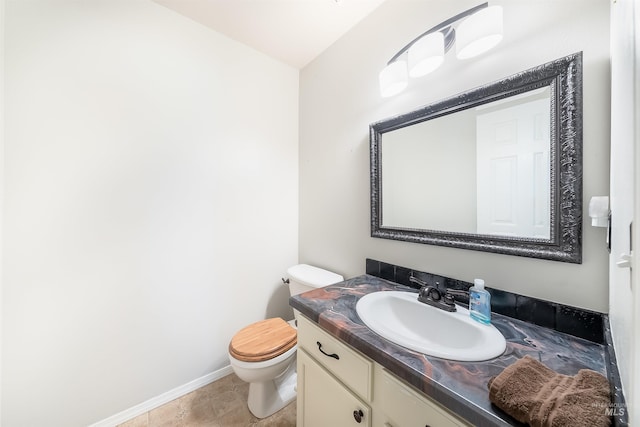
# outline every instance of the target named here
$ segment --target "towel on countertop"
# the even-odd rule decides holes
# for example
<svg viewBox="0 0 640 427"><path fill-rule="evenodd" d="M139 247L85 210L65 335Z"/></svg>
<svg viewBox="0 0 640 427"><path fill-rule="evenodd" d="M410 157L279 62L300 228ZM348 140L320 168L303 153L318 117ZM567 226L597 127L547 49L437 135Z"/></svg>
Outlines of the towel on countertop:
<svg viewBox="0 0 640 427"><path fill-rule="evenodd" d="M568 376L557 373L531 357L526 356L507 368L497 376L491 379L488 384L490 401L520 422L527 423L534 427L587 426L610 426L610 416L605 412L610 406L610 386L607 379L595 371L584 369L574 376Z"/></svg>

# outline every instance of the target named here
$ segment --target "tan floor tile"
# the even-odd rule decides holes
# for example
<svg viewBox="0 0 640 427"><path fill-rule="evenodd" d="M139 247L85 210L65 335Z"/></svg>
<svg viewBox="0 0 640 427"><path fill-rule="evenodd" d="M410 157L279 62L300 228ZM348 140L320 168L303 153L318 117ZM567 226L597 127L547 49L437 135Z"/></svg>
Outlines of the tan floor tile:
<svg viewBox="0 0 640 427"><path fill-rule="evenodd" d="M186 412L184 423L185 426L211 426L217 421L218 417L214 405L217 395L207 390L199 389L186 396L181 403Z"/></svg>
<svg viewBox="0 0 640 427"><path fill-rule="evenodd" d="M262 427L295 427L296 413L296 406L295 401L270 417L263 419L256 418L248 409L247 400L249 385L238 378L235 374L231 374L151 411L118 427Z"/></svg>
<svg viewBox="0 0 640 427"><path fill-rule="evenodd" d="M180 399L176 399L149 412L149 427L174 427L181 426L185 417L185 412L180 403Z"/></svg>
<svg viewBox="0 0 640 427"><path fill-rule="evenodd" d="M246 405L237 405L232 409L226 412L220 416L217 422L222 426L227 427L247 427L254 426L258 420L257 418L253 416Z"/></svg>
<svg viewBox="0 0 640 427"><path fill-rule="evenodd" d="M229 413L235 413L245 408L248 412L246 397L234 391L230 390L219 394L212 400L212 403L215 413L219 418Z"/></svg>
<svg viewBox="0 0 640 427"><path fill-rule="evenodd" d="M269 417L261 420L256 423L256 427L296 427L296 402L294 401L278 412Z"/></svg>
<svg viewBox="0 0 640 427"><path fill-rule="evenodd" d="M148 414L149 413L145 413L122 424L118 425L118 427L149 427Z"/></svg>

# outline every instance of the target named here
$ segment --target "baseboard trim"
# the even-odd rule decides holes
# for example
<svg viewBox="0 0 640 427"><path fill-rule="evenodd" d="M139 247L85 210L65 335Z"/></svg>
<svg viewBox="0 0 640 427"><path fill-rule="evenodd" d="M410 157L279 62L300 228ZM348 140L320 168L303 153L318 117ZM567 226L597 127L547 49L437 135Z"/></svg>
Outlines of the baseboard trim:
<svg viewBox="0 0 640 427"><path fill-rule="evenodd" d="M199 388L207 385L232 373L232 368L229 364L228 366L203 376L148 400L98 422L90 425L89 427L114 427L167 403L175 399L185 395Z"/></svg>

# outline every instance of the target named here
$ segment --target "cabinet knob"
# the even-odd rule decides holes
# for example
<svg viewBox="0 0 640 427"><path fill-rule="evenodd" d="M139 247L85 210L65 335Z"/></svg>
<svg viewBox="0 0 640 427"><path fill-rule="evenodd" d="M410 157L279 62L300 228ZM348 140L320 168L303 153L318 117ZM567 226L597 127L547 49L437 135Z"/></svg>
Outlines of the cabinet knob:
<svg viewBox="0 0 640 427"><path fill-rule="evenodd" d="M354 419L355 419L357 423L361 423L364 415L363 411L359 409L353 412Z"/></svg>

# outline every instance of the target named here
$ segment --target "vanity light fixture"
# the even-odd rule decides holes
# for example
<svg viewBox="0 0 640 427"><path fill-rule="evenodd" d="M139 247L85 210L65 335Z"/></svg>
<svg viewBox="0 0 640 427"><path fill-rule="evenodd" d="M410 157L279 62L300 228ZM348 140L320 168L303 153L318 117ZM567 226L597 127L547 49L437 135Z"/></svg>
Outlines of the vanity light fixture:
<svg viewBox="0 0 640 427"><path fill-rule="evenodd" d="M456 42L456 52L458 59L467 59L484 53L499 43L503 36L503 12L501 6L493 6L489 7L488 3L483 3L450 18L433 27L417 37L405 46L389 60L386 67L381 71L379 76L380 90L382 97L391 97L403 91L408 86L408 77L418 77L423 76L437 69L444 61L444 56ZM457 29L452 26L461 21Z"/></svg>

